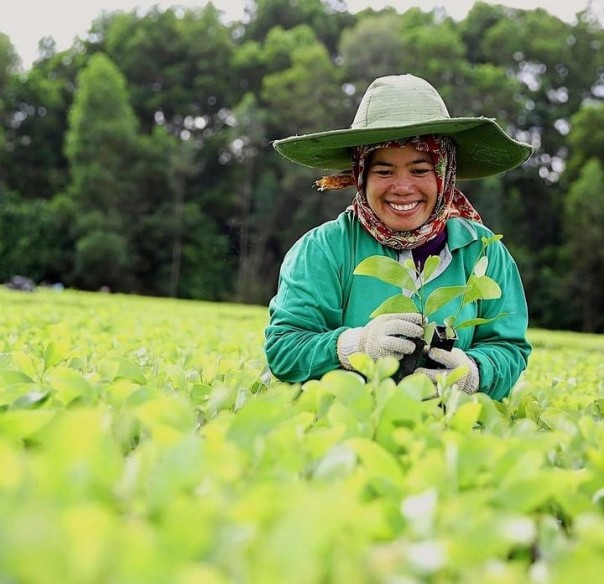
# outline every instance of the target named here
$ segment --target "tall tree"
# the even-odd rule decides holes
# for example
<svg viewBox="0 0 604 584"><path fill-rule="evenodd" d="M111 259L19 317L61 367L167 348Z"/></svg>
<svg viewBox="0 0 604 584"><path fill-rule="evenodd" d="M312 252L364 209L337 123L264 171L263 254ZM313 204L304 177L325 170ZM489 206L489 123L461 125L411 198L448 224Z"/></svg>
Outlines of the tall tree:
<svg viewBox="0 0 604 584"><path fill-rule="evenodd" d="M285 135L320 130L338 123L341 115L340 108L342 93L339 72L326 50L308 26L303 25L286 31L278 27L272 31L264 50L270 52L276 57L282 56L285 67L264 77L261 98L269 112L269 138L277 138Z"/></svg>
<svg viewBox="0 0 604 584"><path fill-rule="evenodd" d="M142 16L135 12L114 14L96 22L93 30L100 32L90 44L91 48L105 52L119 67L127 82L133 107L144 131L148 133L155 124L164 125L175 135L185 132L200 140L224 126L218 113L225 107L233 107L241 95L231 64L234 47L231 28L221 22L221 12L210 3L201 10L187 10L172 8L165 10L154 7Z"/></svg>
<svg viewBox="0 0 604 584"><path fill-rule="evenodd" d="M228 25L214 3L197 10L181 9L105 13L94 22L88 34L66 51L57 52L51 38L45 39L31 71L19 72L9 43L0 40L0 136L5 135L0 157L0 248L12 266L28 266L37 277L53 281L58 274L66 284L98 287L108 256L119 269L112 286L152 294L228 299L264 302L275 288L278 267L287 249L303 231L338 214L349 202L353 192L317 193L311 186L320 173L279 158L270 141L294 133L348 126L367 83L377 76L409 72L425 77L440 89L452 115L484 115L496 118L509 133L536 146L536 154L523 167L496 178L461 183L488 223L503 233L523 272L533 322L550 326L581 326L566 317L569 298L560 283L570 267L562 262L573 231L568 229L563 203L571 189L588 188L584 174L590 159L602 160L600 110L581 106L602 101L604 67L600 49L604 44L602 25L589 10L578 14L575 24L564 23L543 11L520 10L477 1L465 20L456 23L443 8L424 13L419 7L399 13L392 8L349 14L341 0L248 0L248 18ZM91 63L103 55L123 79L107 94L102 82L85 100L80 93L78 107L88 104L77 131L71 116L70 145L64 150L68 111ZM36 246L35 232L44 233L51 255ZM105 71L101 77L113 85L116 78ZM600 180L590 162L590 181ZM30 248L36 263L25 257Z"/></svg>
<svg viewBox="0 0 604 584"><path fill-rule="evenodd" d="M69 128L66 138L66 155L70 165L71 181L67 193L79 210L79 224L75 226L78 234L75 281L88 288L96 288L105 284L117 289L132 288L132 263L127 234L134 217L131 212L132 202L136 200L137 192L131 171L136 155L138 140L137 133L138 123L130 105L125 79L111 60L101 53L92 57L87 67L79 73L74 101L69 113Z"/></svg>
<svg viewBox="0 0 604 584"><path fill-rule="evenodd" d="M339 205L329 204L325 197L311 188L318 172L283 161L270 145L270 141L291 133L318 130L328 127L348 124L350 119L342 105L347 96L342 89L337 67L326 48L309 26L303 25L288 29L275 26L261 43L249 41L242 45L243 57L234 62L244 70L243 77L258 84L258 89L248 94L233 112L234 123L228 134L229 140L220 156L226 161L229 174L226 181L227 193L237 193L237 212L229 223L235 227L233 241L238 257L238 287L240 300L259 303L267 302L276 287L278 267L287 249L300 234L320 222L333 217L345 204L340 200ZM247 72L261 70L263 75L248 77Z"/></svg>
<svg viewBox="0 0 604 584"><path fill-rule="evenodd" d="M407 72L403 69L402 60L405 48L405 41L400 33L401 25L401 16L389 9L382 14L361 18L355 26L347 29L342 34L339 46L340 55L345 78L355 89L360 96L374 77ZM351 107L351 116L355 113ZM364 50L357 50L362 46Z"/></svg>
<svg viewBox="0 0 604 584"><path fill-rule="evenodd" d="M604 332L604 295L601 284L604 273L604 207L602 203L602 194L604 190L604 166L599 158L590 158L584 165L577 180L572 184L565 198L564 210L565 246L568 262L567 282L570 295L570 303L579 310L582 332Z"/></svg>
<svg viewBox="0 0 604 584"><path fill-rule="evenodd" d="M589 102L571 117L571 130L568 136L569 162L561 181L565 191L564 197L563 218L564 236L561 251L564 260L563 271L565 283L566 303L576 308L578 313L572 326L588 332L604 332L604 300L599 283L604 277L604 213L601 202L604 183L604 103Z"/></svg>
<svg viewBox="0 0 604 584"><path fill-rule="evenodd" d="M64 75L62 71L39 65L27 73L11 78L6 89L10 96L10 109L7 113L7 126L6 133L7 149L0 155L1 165L8 185L26 199L50 199L64 188L68 180L67 163L63 150L63 145L67 124L66 113L72 99L72 83L75 72L72 77Z"/></svg>
<svg viewBox="0 0 604 584"><path fill-rule="evenodd" d="M246 4L246 21L244 37L246 41L252 41L263 42L274 27L281 27L287 30L292 29L304 24L311 27L330 55L335 54L341 31L355 22L356 18L347 12L345 0L248 0Z"/></svg>

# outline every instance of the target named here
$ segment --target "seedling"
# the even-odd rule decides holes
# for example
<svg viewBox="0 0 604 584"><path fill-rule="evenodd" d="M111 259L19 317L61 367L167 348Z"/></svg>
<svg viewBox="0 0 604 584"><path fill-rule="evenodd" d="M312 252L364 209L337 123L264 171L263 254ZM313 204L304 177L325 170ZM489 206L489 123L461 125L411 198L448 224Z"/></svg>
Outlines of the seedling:
<svg viewBox="0 0 604 584"><path fill-rule="evenodd" d="M408 259L402 264L390 257L378 255L371 256L358 263L353 274L375 277L408 292L394 295L384 301L370 314L371 318L387 313L421 313L426 323L423 336L409 366L414 368L408 374L412 372L425 349L426 345L448 347L450 349L457 338L457 330L490 322L504 315L502 313L492 318L474 318L458 321L463 306L479 300L497 299L501 297L501 289L497 282L486 275L488 264L488 258L485 253L487 246L501 239L503 235L494 235L488 238L483 236L481 251L465 284L453 286L443 286L426 295L426 284L439 265L441 259L437 256L429 256L424 263L423 269L419 270L412 259ZM455 310L438 323L432 320L432 315L456 299L460 299Z"/></svg>

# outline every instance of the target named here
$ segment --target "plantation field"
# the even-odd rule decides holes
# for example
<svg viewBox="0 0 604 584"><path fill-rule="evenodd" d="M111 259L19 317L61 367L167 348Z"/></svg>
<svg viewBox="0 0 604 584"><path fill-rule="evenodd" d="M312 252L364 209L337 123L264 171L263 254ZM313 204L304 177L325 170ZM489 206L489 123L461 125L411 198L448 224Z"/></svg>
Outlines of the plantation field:
<svg viewBox="0 0 604 584"><path fill-rule="evenodd" d="M365 376L339 370L302 386L278 383L267 374L261 349L267 308L41 289L31 294L0 289L0 584L449 584L563 584L600 581L604 568L604 337L531 329L534 350L529 367L510 398L499 404L482 395L461 395L452 384L443 386L441 398L427 399L434 392L428 380L414 375L395 385L389 376L397 364L359 360Z"/></svg>

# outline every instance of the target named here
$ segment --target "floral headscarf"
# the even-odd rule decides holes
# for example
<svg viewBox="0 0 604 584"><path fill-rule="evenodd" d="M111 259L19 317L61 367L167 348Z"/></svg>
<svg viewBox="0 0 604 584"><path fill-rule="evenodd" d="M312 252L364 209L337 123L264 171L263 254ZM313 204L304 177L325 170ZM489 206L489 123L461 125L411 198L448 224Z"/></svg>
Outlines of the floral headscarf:
<svg viewBox="0 0 604 584"><path fill-rule="evenodd" d="M447 220L453 217L462 217L481 222L481 217L462 192L455 187L456 163L454 142L447 136L430 135L354 147L352 157L352 174L324 177L316 182L319 189L337 189L356 185L357 193L350 207L366 230L379 242L396 250L413 249L432 241L444 231ZM410 231L395 231L385 225L369 206L365 190L365 166L370 154L378 149L390 147L404 147L410 143L419 151L426 152L430 155L437 179L437 199L434 210L428 220L418 228Z"/></svg>

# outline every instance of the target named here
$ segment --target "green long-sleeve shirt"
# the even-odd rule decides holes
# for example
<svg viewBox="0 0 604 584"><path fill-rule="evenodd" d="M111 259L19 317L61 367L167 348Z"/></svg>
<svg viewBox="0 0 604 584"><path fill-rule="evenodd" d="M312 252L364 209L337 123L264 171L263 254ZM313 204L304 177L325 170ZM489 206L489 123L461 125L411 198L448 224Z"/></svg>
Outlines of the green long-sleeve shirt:
<svg viewBox="0 0 604 584"><path fill-rule="evenodd" d="M360 261L372 255L386 255L402 262L412 255L408 250L400 253L379 243L366 232L352 213L346 210L334 220L312 229L298 240L286 255L281 268L277 293L269 304L270 320L265 332L265 352L269 367L274 376L286 382L299 382L319 378L327 372L340 367L336 346L338 336L347 328L363 326L369 322L371 312L388 297L401 292L399 288L372 277L353 275L353 271ZM486 254L489 260L487 274L499 284L503 292L500 299L478 301L464 306L458 320L476 317L491 318L501 313L507 314L489 323L459 330L456 344L477 362L480 372L480 390L497 399L507 396L526 366L531 347L526 337L528 322L527 306L522 282L515 262L500 240L487 247ZM447 222L447 244L441 255L441 265L426 285L426 295L439 286L464 285L481 251L481 236L490 237L494 233L480 223L456 218ZM430 318L437 322L458 310L454 300Z"/></svg>

